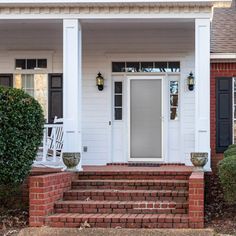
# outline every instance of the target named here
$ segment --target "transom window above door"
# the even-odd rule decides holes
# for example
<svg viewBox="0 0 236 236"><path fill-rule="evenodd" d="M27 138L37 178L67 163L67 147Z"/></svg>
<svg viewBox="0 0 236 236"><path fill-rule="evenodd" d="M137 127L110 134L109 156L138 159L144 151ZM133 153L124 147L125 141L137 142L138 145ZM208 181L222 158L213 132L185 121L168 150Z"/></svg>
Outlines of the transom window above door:
<svg viewBox="0 0 236 236"><path fill-rule="evenodd" d="M167 73L176 72L180 72L180 62L178 61L156 61L158 62L149 61L137 62L133 61L128 61L126 62L112 62L112 72L115 73L123 72L124 73L128 72L129 73L135 73L140 72L138 73L149 72L155 73L162 72L169 72Z"/></svg>

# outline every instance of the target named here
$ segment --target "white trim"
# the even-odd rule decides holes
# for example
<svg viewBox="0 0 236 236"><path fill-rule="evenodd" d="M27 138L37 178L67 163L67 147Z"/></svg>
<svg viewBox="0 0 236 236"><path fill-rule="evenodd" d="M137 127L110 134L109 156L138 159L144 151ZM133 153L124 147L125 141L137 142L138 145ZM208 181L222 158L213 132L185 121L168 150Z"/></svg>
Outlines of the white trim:
<svg viewBox="0 0 236 236"><path fill-rule="evenodd" d="M163 162L165 158L166 148L166 141L165 143L166 138L166 134L167 134L165 125L167 122L165 112L165 82L164 77L156 76L152 76L147 74L147 76L134 76L136 75L131 76L127 76L127 106L128 104L127 111L127 124L128 130L127 128L128 134L128 162L138 161L141 162ZM162 93L162 100L161 104L162 116L162 157L160 158L146 158L141 160L136 158L131 158L130 151L130 137L131 139L130 130L130 121L131 123L130 116L130 95L131 97L130 90L130 81L133 80L151 80L153 79L157 79L161 80L162 84L162 89L161 87Z"/></svg>
<svg viewBox="0 0 236 236"><path fill-rule="evenodd" d="M107 4L105 3L112 4L139 4L137 3L146 4L158 4L162 3L166 5L170 3L175 4L189 4L187 5L194 4L209 4L213 6L215 4L231 4L231 0L144 0L115 0L66 0L18 0L2 0L0 4L3 5L24 4L34 4L32 5L40 4L67 4L65 5L74 4Z"/></svg>
<svg viewBox="0 0 236 236"><path fill-rule="evenodd" d="M53 55L54 51L50 50L8 50L8 54L11 59L12 63L12 70L11 72L15 74L42 74L42 73L46 74L53 73ZM27 70L19 70L15 69L15 60L17 59L47 59L47 68L43 69Z"/></svg>
<svg viewBox="0 0 236 236"><path fill-rule="evenodd" d="M210 58L213 59L236 59L236 53L211 53Z"/></svg>

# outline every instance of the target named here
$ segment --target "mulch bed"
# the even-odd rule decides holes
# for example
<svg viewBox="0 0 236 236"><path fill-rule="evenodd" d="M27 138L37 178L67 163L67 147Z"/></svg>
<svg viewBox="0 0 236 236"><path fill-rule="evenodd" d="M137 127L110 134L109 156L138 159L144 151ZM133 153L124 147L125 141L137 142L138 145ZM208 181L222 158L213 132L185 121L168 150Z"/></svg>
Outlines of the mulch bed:
<svg viewBox="0 0 236 236"><path fill-rule="evenodd" d="M218 176L215 174L207 174L205 178L205 226L210 228L214 228L214 230L218 233L236 235L236 203L234 204L227 204L224 200L223 193L219 180Z"/></svg>
<svg viewBox="0 0 236 236"><path fill-rule="evenodd" d="M28 224L28 211L21 209L8 210L4 208L0 208L0 236L13 236L18 234L19 230L27 226Z"/></svg>

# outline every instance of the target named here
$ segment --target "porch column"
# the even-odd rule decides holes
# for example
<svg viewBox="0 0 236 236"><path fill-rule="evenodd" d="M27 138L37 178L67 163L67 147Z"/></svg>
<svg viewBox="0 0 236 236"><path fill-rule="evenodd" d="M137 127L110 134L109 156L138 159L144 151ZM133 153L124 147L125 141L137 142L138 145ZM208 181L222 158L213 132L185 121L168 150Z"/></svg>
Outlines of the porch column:
<svg viewBox="0 0 236 236"><path fill-rule="evenodd" d="M209 158L208 162L205 169L210 169L210 19L196 19L195 22L195 79L196 77L195 84L195 152L208 152Z"/></svg>
<svg viewBox="0 0 236 236"><path fill-rule="evenodd" d="M63 77L63 107L64 129L64 141L63 152L78 152L82 153L81 136L81 83L82 77L81 54L81 46L82 42L81 37L81 27L78 19L64 19L63 22ZM81 169L80 165L77 169Z"/></svg>

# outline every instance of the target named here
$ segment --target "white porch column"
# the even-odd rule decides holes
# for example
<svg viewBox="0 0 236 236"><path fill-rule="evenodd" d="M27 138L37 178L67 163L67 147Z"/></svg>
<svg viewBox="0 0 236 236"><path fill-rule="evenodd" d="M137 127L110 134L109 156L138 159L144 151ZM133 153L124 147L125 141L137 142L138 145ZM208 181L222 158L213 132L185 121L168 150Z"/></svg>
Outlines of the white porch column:
<svg viewBox="0 0 236 236"><path fill-rule="evenodd" d="M82 78L81 53L82 44L81 35L81 27L78 19L64 19L63 22L63 107L64 129L64 141L63 152L78 152L82 153L81 134L81 82ZM77 169L81 169L80 165Z"/></svg>
<svg viewBox="0 0 236 236"><path fill-rule="evenodd" d="M196 19L195 22L195 79L196 77L195 84L195 152L208 152L209 158L208 162L205 169L210 170L210 19Z"/></svg>

